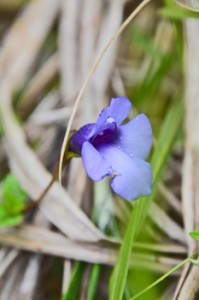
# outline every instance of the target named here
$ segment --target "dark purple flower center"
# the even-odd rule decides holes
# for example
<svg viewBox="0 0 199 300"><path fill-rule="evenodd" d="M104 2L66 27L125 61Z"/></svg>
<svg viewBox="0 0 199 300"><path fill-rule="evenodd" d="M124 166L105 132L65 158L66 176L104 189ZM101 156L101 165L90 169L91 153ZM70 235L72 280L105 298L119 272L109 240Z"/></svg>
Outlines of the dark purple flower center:
<svg viewBox="0 0 199 300"><path fill-rule="evenodd" d="M82 127L76 132L72 135L69 141L69 151L71 151L81 155L82 147L84 142L88 141L96 148L97 148L102 145L111 143L112 142L117 138L118 132L117 124L113 118L110 117L106 119L104 123L102 123L100 127L96 128L95 129L95 124L88 124Z"/></svg>
<svg viewBox="0 0 199 300"><path fill-rule="evenodd" d="M117 136L117 126L115 122L108 124L108 128L105 129L100 133L96 136L92 137L90 141L94 147L101 146L99 145L107 144L114 141Z"/></svg>

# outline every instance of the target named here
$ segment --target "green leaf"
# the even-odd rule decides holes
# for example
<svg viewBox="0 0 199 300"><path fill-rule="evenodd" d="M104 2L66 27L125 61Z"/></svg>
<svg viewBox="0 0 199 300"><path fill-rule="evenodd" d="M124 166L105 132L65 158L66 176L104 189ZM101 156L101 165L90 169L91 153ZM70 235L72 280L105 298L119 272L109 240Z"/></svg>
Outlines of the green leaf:
<svg viewBox="0 0 199 300"><path fill-rule="evenodd" d="M8 214L4 206L2 205L0 205L0 227L4 227L13 226L19 225L23 220L23 216L22 214L18 214L13 216L12 215L8 215Z"/></svg>
<svg viewBox="0 0 199 300"><path fill-rule="evenodd" d="M18 182L14 176L10 174L5 177L2 183L2 202L0 205L0 226L3 227L14 226L20 224L23 220L23 215L21 212L24 207L25 202L27 198L27 196L23 190L21 188Z"/></svg>
<svg viewBox="0 0 199 300"><path fill-rule="evenodd" d="M194 240L199 241L199 231L193 231L189 233L190 237L192 237Z"/></svg>
<svg viewBox="0 0 199 300"><path fill-rule="evenodd" d="M25 200L26 202L27 197L26 193L22 190L17 180L13 175L9 174L9 176L8 174L3 182L3 187L2 185L3 190L2 195L3 199L3 203L8 213L13 214L18 212L22 210L24 206Z"/></svg>
<svg viewBox="0 0 199 300"><path fill-rule="evenodd" d="M137 235L141 229L151 204L153 200L153 197L157 189L158 182L168 158L177 135L182 127L183 108L182 101L178 101L175 105L171 107L168 113L161 129L159 138L156 145L152 158L152 163L151 161L153 172L154 182L152 194L150 197L145 197L140 199L135 202L131 216L125 234L122 245L119 252L118 259L111 278L110 285L110 300L121 300L123 296L128 271L130 255L131 253L133 244Z"/></svg>

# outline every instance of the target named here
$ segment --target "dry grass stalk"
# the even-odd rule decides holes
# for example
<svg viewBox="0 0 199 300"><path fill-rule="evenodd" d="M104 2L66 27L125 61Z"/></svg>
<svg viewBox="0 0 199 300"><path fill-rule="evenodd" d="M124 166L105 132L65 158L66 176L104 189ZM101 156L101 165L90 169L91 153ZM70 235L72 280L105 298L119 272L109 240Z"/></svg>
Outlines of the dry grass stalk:
<svg viewBox="0 0 199 300"><path fill-rule="evenodd" d="M188 235L189 232L195 230L199 230L199 204L198 200L199 196L199 158L198 154L199 136L199 106L198 95L199 91L198 87L199 77L198 63L199 61L199 43L196 37L199 30L199 21L196 19L191 19L186 21L185 22L185 28L187 45L185 58L186 84L185 106L186 118L185 128L186 132L186 144L184 161L182 194L183 206L183 214L186 234L188 242L188 249L190 254L196 248L196 244ZM193 266L186 266L180 281L174 298L181 300L190 300L195 299L199 284L199 271L198 267L191 265ZM191 1L190 3L195 6L195 1Z"/></svg>
<svg viewBox="0 0 199 300"><path fill-rule="evenodd" d="M4 248L1 249L1 254L3 254L3 255L0 259L0 278L2 278L2 277L7 270L16 258L18 257L19 251L15 249L9 250L4 247Z"/></svg>
<svg viewBox="0 0 199 300"><path fill-rule="evenodd" d="M81 243L70 240L62 235L40 227L28 225L18 228L0 229L0 242L6 245L13 246L25 250L32 251L38 253L43 253L67 258L68 259L80 260L92 263L98 263L112 265L114 264L117 258L117 247L106 243ZM148 255L138 254L135 250L133 254L132 265L134 267L140 267L155 270L158 272L163 272L181 261L179 259L167 257L163 255L156 256L147 254ZM172 244L170 249L172 249Z"/></svg>
<svg viewBox="0 0 199 300"><path fill-rule="evenodd" d="M161 193L164 197L168 203L172 208L173 209L179 214L181 215L182 213L181 203L179 199L177 199L177 198L164 184L160 184L159 187L159 189Z"/></svg>
<svg viewBox="0 0 199 300"><path fill-rule="evenodd" d="M58 0L55 1L53 0L48 1L44 0L33 0L27 7L24 11L22 15L18 18L6 36L2 47L0 53L0 73L3 74L3 78L1 75L1 85L4 81L12 87L12 92L21 86L26 78L31 67L42 45L45 38L49 31L52 24L53 23L58 12L60 1Z"/></svg>
<svg viewBox="0 0 199 300"><path fill-rule="evenodd" d="M12 171L17 177L26 191L32 199L36 199L50 180L50 175L45 169L37 158L33 151L27 145L23 131L16 123L13 118L13 112L11 106L12 92L18 85L22 83L29 69L31 64L34 60L49 29L56 14L55 5L54 1L52 6L53 14L48 14L48 18L46 18L46 9L49 8L49 1L34 1L20 19L16 21L16 24L9 33L0 57L0 69L4 70L5 65L7 67L4 79L0 87L2 97L1 106L2 117L5 128L5 140L7 147L7 153L9 157ZM64 230L66 234L76 239L80 239L97 240L102 238L103 236L77 207L72 201L64 190L55 184L49 195L42 204L41 208L49 220L55 224L60 230ZM35 42L36 46L30 52L29 45L23 44L23 50L21 55L20 48L16 48L14 53L12 48L8 48L13 46L13 38L19 47L30 32L30 27L33 28L45 19L46 26L42 23L44 28L37 31L39 35ZM22 25L23 30L18 33L17 28ZM5 57L10 58L9 62L6 64ZM15 61L14 67L10 62ZM57 10L59 6L58 2L56 2ZM30 25L29 18L32 20Z"/></svg>
<svg viewBox="0 0 199 300"><path fill-rule="evenodd" d="M168 235L171 239L176 240L184 244L186 244L186 242L184 232L182 228L172 219L155 203L152 203L151 207L149 211L149 215L153 221L162 231Z"/></svg>
<svg viewBox="0 0 199 300"><path fill-rule="evenodd" d="M27 114L27 110L29 110L37 104L40 99L41 98L39 98L44 91L47 86L55 77L58 73L58 59L57 54L53 54L52 57L51 55L35 75L31 79L26 88L25 95L24 93L23 97L21 101L20 100L19 109L26 112L23 113Z"/></svg>

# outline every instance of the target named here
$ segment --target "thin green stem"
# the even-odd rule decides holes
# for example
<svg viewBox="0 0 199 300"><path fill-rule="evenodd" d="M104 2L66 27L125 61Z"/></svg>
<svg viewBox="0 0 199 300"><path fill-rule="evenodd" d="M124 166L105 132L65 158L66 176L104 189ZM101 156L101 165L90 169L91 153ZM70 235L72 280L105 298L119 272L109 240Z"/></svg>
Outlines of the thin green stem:
<svg viewBox="0 0 199 300"><path fill-rule="evenodd" d="M55 182L57 181L58 177L58 169L59 165L58 164L59 160L57 160L53 174L53 175L49 183L46 187L41 194L38 199L35 200L35 201L28 204L22 209L21 213L24 214L25 214L31 211L36 208L37 208L44 198L54 183ZM80 156L75 153L68 151L68 149L67 148L65 153L64 160L64 165L66 165L73 157L77 157Z"/></svg>
<svg viewBox="0 0 199 300"><path fill-rule="evenodd" d="M184 260L180 263L165 274L153 283L133 297L128 300L132 300L136 299L155 286L172 274L179 269L188 262L190 262L190 261L195 255L199 254L199 250L196 251L190 256Z"/></svg>

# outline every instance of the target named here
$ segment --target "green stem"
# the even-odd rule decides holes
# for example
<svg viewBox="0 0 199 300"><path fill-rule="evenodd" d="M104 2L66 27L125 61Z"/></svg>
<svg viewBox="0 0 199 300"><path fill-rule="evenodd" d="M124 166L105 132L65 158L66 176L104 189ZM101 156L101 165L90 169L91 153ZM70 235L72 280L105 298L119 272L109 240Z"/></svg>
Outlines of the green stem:
<svg viewBox="0 0 199 300"><path fill-rule="evenodd" d="M153 283L143 290L136 295L129 299L129 300L133 300L136 299L152 288L159 283L165 279L179 269L188 262L190 262L190 258L191 259L196 255L199 253L199 250L196 251L190 256L186 259L184 260L180 263L165 274Z"/></svg>

